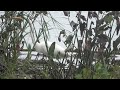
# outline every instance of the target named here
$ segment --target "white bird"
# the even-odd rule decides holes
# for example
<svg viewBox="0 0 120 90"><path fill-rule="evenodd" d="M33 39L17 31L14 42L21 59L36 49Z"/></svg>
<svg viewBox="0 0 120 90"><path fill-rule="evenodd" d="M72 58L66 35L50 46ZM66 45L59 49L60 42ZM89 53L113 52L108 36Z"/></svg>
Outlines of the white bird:
<svg viewBox="0 0 120 90"><path fill-rule="evenodd" d="M36 41L34 36L34 31L33 30L35 29L33 28L32 23L30 20L24 17L23 17L29 24L30 25L30 29L31 31L30 31L31 39L32 39L32 43L35 44L34 48L35 47L35 49L38 53L43 53L44 55L48 56L47 48L46 47L45 41L42 41L42 42L35 42ZM63 48L63 47L61 47L61 46L55 43L55 49L54 49L54 57L56 57L57 55L59 55L59 57L64 57L66 49ZM49 50L50 47L52 43L53 42L47 41L47 46ZM36 43L36 44L35 43Z"/></svg>
<svg viewBox="0 0 120 90"><path fill-rule="evenodd" d="M39 43L38 42L35 44L35 48L38 53L42 53L47 56L48 56L48 54L46 46L44 41ZM54 56L56 57L58 54L61 58L62 57L65 55L65 49L57 44L55 43ZM53 42L47 41L47 45L48 49L49 49L52 43Z"/></svg>

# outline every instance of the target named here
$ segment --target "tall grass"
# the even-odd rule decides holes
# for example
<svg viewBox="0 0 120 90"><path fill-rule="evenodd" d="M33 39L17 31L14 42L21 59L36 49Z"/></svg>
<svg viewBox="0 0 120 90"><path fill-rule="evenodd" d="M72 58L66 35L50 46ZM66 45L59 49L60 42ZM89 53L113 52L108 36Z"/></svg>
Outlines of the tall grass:
<svg viewBox="0 0 120 90"><path fill-rule="evenodd" d="M66 18L68 18L69 23L72 29L73 35L67 35L65 30L58 21L54 19L54 18L50 13L49 11L4 11L4 13L0 18L0 74L0 78L3 79L58 79L109 79L120 78L119 74L120 70L119 64L115 59L115 55L120 52L118 50L118 45L120 41L118 36L118 38L113 42L112 40L114 36L119 34L119 18L120 12L118 11L88 11L88 13L87 17L83 16L81 11L76 12L76 14L77 22L72 21L71 22L69 18L70 16L70 12L68 11L63 11L64 14ZM25 37L30 33L25 33L28 27L31 28L29 24L28 20L31 20L33 25L34 26L35 21L38 21L40 25L39 32L38 34L35 26L34 30L36 38L36 42L39 41L39 37L43 37L46 44L49 37L49 33L53 31L49 27L49 22L46 21L46 17L50 19L53 23L55 27L60 28L60 36L59 34L58 39L60 42L63 38L67 39L63 42L66 46L68 49L72 44L73 48L67 50L65 55L64 58L59 58L59 54L56 60L59 62L55 62L54 59L53 55L55 47L55 43L53 42L50 48L47 47L47 43L46 45L48 53L48 57L44 57L40 60L38 60L39 55L36 56L35 60L31 60L31 53L34 49L34 43L33 48L30 44L29 46L26 40L25 42ZM24 49L23 46L20 45L21 43L26 45L27 47L28 53L27 57L23 60L19 60L18 58L20 55L20 51ZM113 34L112 31L114 26L115 21L117 26ZM68 59L67 55L69 54L71 55ZM88 24L91 19L90 25L88 25ZM91 20L95 18L95 21ZM77 46L74 44L77 43ZM63 35L64 37L61 36Z"/></svg>

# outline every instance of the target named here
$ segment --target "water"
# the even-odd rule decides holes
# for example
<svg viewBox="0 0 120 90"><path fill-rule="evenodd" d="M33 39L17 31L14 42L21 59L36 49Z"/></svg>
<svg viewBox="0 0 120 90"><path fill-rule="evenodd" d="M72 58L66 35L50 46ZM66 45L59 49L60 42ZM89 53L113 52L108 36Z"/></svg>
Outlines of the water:
<svg viewBox="0 0 120 90"><path fill-rule="evenodd" d="M43 58L41 53L38 57L37 54L37 52L33 51L31 54L31 60L40 60ZM54 62L60 63L64 62L62 63L65 64L67 68L68 64L69 65L67 61L68 59L70 61L71 60L69 56L66 61L66 59L63 61L63 58L59 59L53 59ZM20 56L17 58L21 60L25 60L27 56L28 52L26 51L23 52L22 50L20 53ZM76 59L73 61L73 65L77 65L78 66L79 64L80 59L77 60L79 61L76 61ZM74 52L73 55L75 54ZM77 62L77 64L75 63ZM70 54L70 53L69 52L69 54ZM36 58L37 56L37 59ZM46 60L47 60L47 59L46 58Z"/></svg>

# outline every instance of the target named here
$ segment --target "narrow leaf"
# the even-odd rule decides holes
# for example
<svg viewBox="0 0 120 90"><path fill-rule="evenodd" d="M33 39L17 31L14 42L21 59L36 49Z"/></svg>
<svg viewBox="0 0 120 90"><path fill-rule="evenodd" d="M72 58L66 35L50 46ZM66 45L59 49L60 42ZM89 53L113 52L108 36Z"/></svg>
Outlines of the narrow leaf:
<svg viewBox="0 0 120 90"><path fill-rule="evenodd" d="M92 12L90 11L88 11L88 16L91 20L92 16Z"/></svg>
<svg viewBox="0 0 120 90"><path fill-rule="evenodd" d="M70 44L73 38L73 35L69 35L66 39L64 43L66 44Z"/></svg>
<svg viewBox="0 0 120 90"><path fill-rule="evenodd" d="M55 42L53 42L50 47L48 51L48 55L54 57L55 44Z"/></svg>
<svg viewBox="0 0 120 90"><path fill-rule="evenodd" d="M59 32L61 33L59 34L65 34L65 30L63 30Z"/></svg>
<svg viewBox="0 0 120 90"><path fill-rule="evenodd" d="M100 14L104 13L102 12L104 11L99 11Z"/></svg>
<svg viewBox="0 0 120 90"><path fill-rule="evenodd" d="M98 38L102 40L103 42L107 42L109 39L109 37L108 36L104 34L100 34L99 36L98 34Z"/></svg>
<svg viewBox="0 0 120 90"><path fill-rule="evenodd" d="M116 51L118 45L120 42L120 36L114 41L113 42L113 47Z"/></svg>
<svg viewBox="0 0 120 90"><path fill-rule="evenodd" d="M78 24L73 21L71 21L70 23L71 27L72 25L73 31L77 28Z"/></svg>
<svg viewBox="0 0 120 90"><path fill-rule="evenodd" d="M87 33L89 36L92 36L92 30L88 30Z"/></svg>
<svg viewBox="0 0 120 90"><path fill-rule="evenodd" d="M87 26L85 22L81 23L80 25L81 37L83 34L84 29L85 31L86 26Z"/></svg>
<svg viewBox="0 0 120 90"><path fill-rule="evenodd" d="M65 16L70 16L70 11L63 11Z"/></svg>
<svg viewBox="0 0 120 90"><path fill-rule="evenodd" d="M98 19L98 16L96 12L94 12L93 11L92 16Z"/></svg>
<svg viewBox="0 0 120 90"><path fill-rule="evenodd" d="M104 21L107 23L111 23L111 22L113 19L112 15L108 15L110 16L106 15L104 18Z"/></svg>
<svg viewBox="0 0 120 90"><path fill-rule="evenodd" d="M86 20L85 16L81 15L80 14L80 18L84 21L86 21Z"/></svg>
<svg viewBox="0 0 120 90"><path fill-rule="evenodd" d="M61 39L59 35L58 40L60 43L61 41Z"/></svg>
<svg viewBox="0 0 120 90"><path fill-rule="evenodd" d="M120 28L120 22L118 18L117 23L117 28L116 26L117 35L118 35Z"/></svg>
<svg viewBox="0 0 120 90"><path fill-rule="evenodd" d="M107 25L108 24L106 24L101 26L97 29L100 31L106 31L104 30Z"/></svg>

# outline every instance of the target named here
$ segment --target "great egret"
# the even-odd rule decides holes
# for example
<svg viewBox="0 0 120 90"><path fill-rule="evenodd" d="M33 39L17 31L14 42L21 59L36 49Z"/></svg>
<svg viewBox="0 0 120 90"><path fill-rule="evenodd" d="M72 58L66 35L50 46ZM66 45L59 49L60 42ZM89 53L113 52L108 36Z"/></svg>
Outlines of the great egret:
<svg viewBox="0 0 120 90"><path fill-rule="evenodd" d="M33 30L34 30L31 20L28 19L27 18L23 17L29 24L30 25L30 35L31 35L32 43L35 44L34 48L35 47L35 49L38 53L43 53L44 55L48 56L47 48L46 47L45 41L42 41L42 42L36 42L35 37L34 37L34 31ZM61 46L55 43L55 49L54 49L54 57L56 57L58 54L60 57L63 57L65 55L65 51L67 50L60 46ZM47 41L47 47L48 47L48 49L49 49L52 43L53 42ZM35 43L36 43L36 44Z"/></svg>

